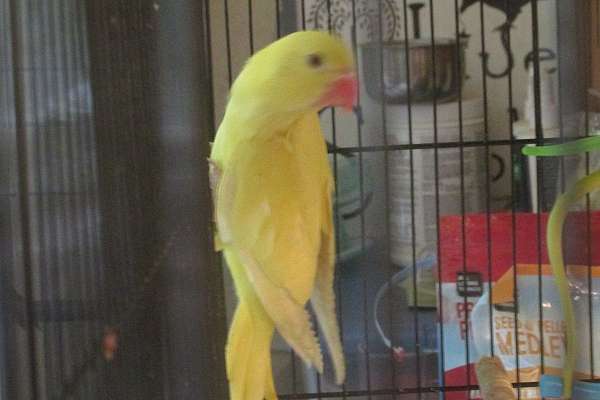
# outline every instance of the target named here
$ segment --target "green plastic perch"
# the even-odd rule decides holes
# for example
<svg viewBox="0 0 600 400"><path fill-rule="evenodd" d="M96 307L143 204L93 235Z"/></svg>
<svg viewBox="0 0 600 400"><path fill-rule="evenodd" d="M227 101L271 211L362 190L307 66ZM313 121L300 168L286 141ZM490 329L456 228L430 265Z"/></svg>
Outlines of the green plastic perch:
<svg viewBox="0 0 600 400"><path fill-rule="evenodd" d="M562 232L565 219L570 205L576 202L590 192L600 189L600 171L597 171L592 174L581 179L570 189L558 197L553 208L548 221L547 238L548 251L551 265L557 282L561 304L565 315L567 342L566 360L563 372L564 387L563 396L567 399L571 398L575 360L576 339L575 334L575 320L573 310L573 305L571 299L563 261L562 240Z"/></svg>
<svg viewBox="0 0 600 400"><path fill-rule="evenodd" d="M562 156L579 154L596 150L600 150L600 136L592 136L570 142L561 144L535 147L533 146L527 146L523 148L523 154L531 156L536 156L540 157L549 156Z"/></svg>
<svg viewBox="0 0 600 400"><path fill-rule="evenodd" d="M547 244L549 257L559 292L559 296L565 317L567 342L565 364L563 368L563 398L570 399L572 395L573 385L573 377L576 358L576 343L575 320L572 302L569 291L569 286L564 266L562 246L562 234L564 223L569 207L587 194L600 189L600 171L596 171L576 182L574 186L557 198L549 217L547 232ZM527 155L538 156L560 156L578 154L600 148L600 137L589 137L564 144L538 147L525 147L522 152Z"/></svg>

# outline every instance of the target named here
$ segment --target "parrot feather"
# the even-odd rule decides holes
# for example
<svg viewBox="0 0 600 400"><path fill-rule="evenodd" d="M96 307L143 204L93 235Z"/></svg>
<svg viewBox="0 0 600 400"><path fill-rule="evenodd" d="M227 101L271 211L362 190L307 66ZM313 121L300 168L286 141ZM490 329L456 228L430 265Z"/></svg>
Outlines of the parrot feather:
<svg viewBox="0 0 600 400"><path fill-rule="evenodd" d="M339 327L337 321L337 316L335 310L335 297L333 289L334 280L335 254L335 240L333 224L331 213L331 206L329 203L324 209L324 220L329 222L324 224L325 228L322 234L321 246L318 261L317 276L315 280L315 285L313 293L311 297L311 303L323 332L332 358L336 375L336 384L342 384L345 378L345 367L341 341L339 335Z"/></svg>
<svg viewBox="0 0 600 400"><path fill-rule="evenodd" d="M217 162L209 158L207 159L209 166L209 178L210 188L213 200L213 215L214 223L217 223L216 211L218 202L217 198L218 194L218 189L220 184L222 173L222 169L219 167ZM219 251L223 250L223 245L217 230L214 236L215 247L215 251Z"/></svg>
<svg viewBox="0 0 600 400"><path fill-rule="evenodd" d="M244 251L239 251L243 262L247 269L248 276L256 291L267 313L272 319L280 334L294 350L307 364L312 365L322 374L323 368L323 362L318 341L308 313L304 308L293 299L288 290L273 283L254 259Z"/></svg>
<svg viewBox="0 0 600 400"><path fill-rule="evenodd" d="M213 199L216 249L223 251L239 300L230 329L226 349L227 376L232 400L277 400L273 378L270 346L275 329L303 361L323 373L323 359L318 338L305 306L310 299L332 359L337 383L344 382L345 366L337 319L334 291L335 243L332 204L333 179L317 112L324 107L341 105L350 110L356 99L356 84L352 54L340 39L323 32L308 31L291 34L273 43L257 53L248 61L233 85L224 117L211 148L209 171Z"/></svg>

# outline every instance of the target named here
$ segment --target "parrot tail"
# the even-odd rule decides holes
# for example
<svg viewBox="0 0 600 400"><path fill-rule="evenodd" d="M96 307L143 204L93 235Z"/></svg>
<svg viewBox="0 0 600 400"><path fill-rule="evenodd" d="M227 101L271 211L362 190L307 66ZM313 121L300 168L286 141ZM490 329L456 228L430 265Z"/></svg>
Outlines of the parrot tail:
<svg viewBox="0 0 600 400"><path fill-rule="evenodd" d="M249 301L240 300L236 310L229 334L226 352L227 374L229 382L230 400L277 400L272 373L270 348L274 330L274 325L263 309L258 299L255 298Z"/></svg>

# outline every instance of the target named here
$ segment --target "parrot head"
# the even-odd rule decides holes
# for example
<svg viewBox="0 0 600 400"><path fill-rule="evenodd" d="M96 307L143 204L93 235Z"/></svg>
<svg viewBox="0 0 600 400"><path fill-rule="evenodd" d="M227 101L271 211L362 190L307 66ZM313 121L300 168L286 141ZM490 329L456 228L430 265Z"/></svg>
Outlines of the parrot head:
<svg viewBox="0 0 600 400"><path fill-rule="evenodd" d="M357 99L357 83L353 55L340 38L321 31L299 31L286 36L269 45L251 57L232 87L231 99L239 95L247 105L250 99L256 104L260 104L265 112L296 112L301 113L320 109L331 106L341 106L351 111Z"/></svg>

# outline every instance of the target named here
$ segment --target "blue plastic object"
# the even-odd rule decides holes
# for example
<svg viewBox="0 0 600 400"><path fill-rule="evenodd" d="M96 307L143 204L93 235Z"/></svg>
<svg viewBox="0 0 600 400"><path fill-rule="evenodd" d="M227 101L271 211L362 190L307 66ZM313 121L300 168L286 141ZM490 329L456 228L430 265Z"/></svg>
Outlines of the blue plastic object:
<svg viewBox="0 0 600 400"><path fill-rule="evenodd" d="M541 397L550 399L557 398L557 399L562 398L563 387L562 382L562 378L558 376L543 375L540 380ZM596 383L581 381L575 381L573 388L573 393L572 400L600 400L600 383Z"/></svg>

